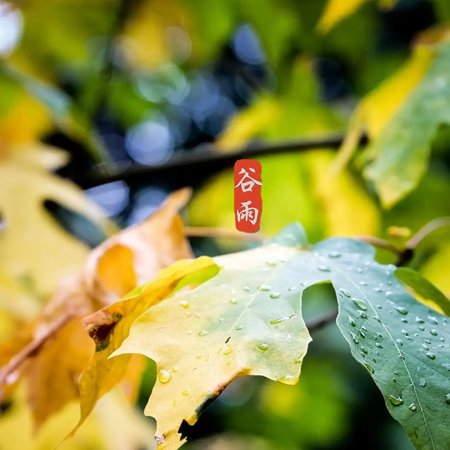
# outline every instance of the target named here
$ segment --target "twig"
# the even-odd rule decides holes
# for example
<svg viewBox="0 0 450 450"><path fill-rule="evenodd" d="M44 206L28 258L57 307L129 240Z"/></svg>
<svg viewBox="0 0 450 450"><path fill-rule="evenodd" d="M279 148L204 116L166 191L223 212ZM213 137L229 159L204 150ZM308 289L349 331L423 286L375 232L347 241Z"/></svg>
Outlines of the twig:
<svg viewBox="0 0 450 450"><path fill-rule="evenodd" d="M223 238L238 239L236 240L256 241L261 242L268 238L262 234L258 233L251 234L239 232L239 231L222 228L195 227L185 227L184 232L187 237L202 237Z"/></svg>
<svg viewBox="0 0 450 450"><path fill-rule="evenodd" d="M333 311L319 318L306 323L306 327L310 332L319 330L336 320L338 312L337 310L333 310Z"/></svg>
<svg viewBox="0 0 450 450"><path fill-rule="evenodd" d="M401 256L403 252L402 249L399 248L391 244L387 241L383 239L377 237L367 236L356 236L355 239L357 239L367 243L373 246L390 251L395 254L399 256Z"/></svg>
<svg viewBox="0 0 450 450"><path fill-rule="evenodd" d="M435 219L428 223L419 230L406 244L406 248L410 249L414 249L430 234L440 228L450 226L450 217L445 217L441 218Z"/></svg>
<svg viewBox="0 0 450 450"><path fill-rule="evenodd" d="M37 354L47 340L65 325L74 317L73 313L68 313L60 317L48 328L46 332L31 342L26 346L16 355L10 360L8 364L0 369L0 386L7 384L7 377L11 374L29 357Z"/></svg>
<svg viewBox="0 0 450 450"><path fill-rule="evenodd" d="M115 181L155 183L161 181L184 185L191 185L197 183L199 177L209 176L225 168L230 167L239 159L254 158L260 156L274 155L292 152L300 152L323 148L336 149L341 145L344 137L342 134L271 143L263 142L254 142L244 147L231 151L220 151L214 144L204 144L192 149L178 150L173 157L163 164L156 166L141 166L137 165L103 175L97 171L89 173L76 180L82 187L87 188ZM366 140L363 136L362 141Z"/></svg>

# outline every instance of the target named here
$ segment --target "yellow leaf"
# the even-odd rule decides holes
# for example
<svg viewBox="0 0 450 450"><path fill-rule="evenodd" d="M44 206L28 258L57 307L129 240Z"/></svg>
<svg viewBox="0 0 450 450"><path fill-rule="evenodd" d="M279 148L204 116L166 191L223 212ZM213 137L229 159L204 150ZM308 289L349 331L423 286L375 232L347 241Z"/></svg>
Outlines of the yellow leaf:
<svg viewBox="0 0 450 450"><path fill-rule="evenodd" d="M44 208L43 202L51 200L87 217L108 233L116 229L107 219L99 208L88 200L80 189L70 182L52 175L46 170L46 166L55 169L64 157L63 153L38 144L28 144L18 148L8 149L7 153L0 157L0 211L5 227L0 234L0 267L3 273L15 279L27 279L32 283L32 287L40 294L47 295L53 291L61 278L69 275L81 266L88 253L87 247L62 229Z"/></svg>
<svg viewBox="0 0 450 450"><path fill-rule="evenodd" d="M327 32L335 25L343 19L349 16L355 12L360 6L369 0L328 0L327 4L318 24L317 27L321 32Z"/></svg>
<svg viewBox="0 0 450 450"><path fill-rule="evenodd" d="M72 440L62 443L58 448L62 450L134 450L138 448L148 450L154 449L152 438L154 430L142 417L124 398L119 392L115 392L110 396L101 400L93 414L87 421L84 427ZM77 403L73 402L65 407L61 412L51 417L38 431L34 430L32 417L27 406L25 392L22 388L14 398L11 406L2 416L0 423L0 449L5 450L46 450L53 449L61 442L61 431L71 426L79 413L79 407Z"/></svg>
<svg viewBox="0 0 450 450"><path fill-rule="evenodd" d="M225 130L215 143L219 149L224 151L233 150L239 147L245 146L249 141L276 120L282 113L280 106L273 98L267 96L262 98L242 112L232 117Z"/></svg>
<svg viewBox="0 0 450 450"><path fill-rule="evenodd" d="M327 32L342 20L351 15L361 6L369 0L328 0L327 4L323 13L317 26L318 30L322 32ZM390 8L395 4L396 0L379 0L379 4L381 8Z"/></svg>
<svg viewBox="0 0 450 450"><path fill-rule="evenodd" d="M110 355L117 350L129 333L130 328L134 321L147 309L169 296L179 285L198 281L199 277L209 277L218 272L212 260L206 257L201 257L193 262L181 261L167 271L161 273L157 279L133 291L123 300L106 307L83 320L84 326L96 343L96 351L84 370L80 383L81 418L71 435L79 428L91 412L99 398L113 388L122 378L131 355L123 355L117 358L109 359Z"/></svg>
<svg viewBox="0 0 450 450"><path fill-rule="evenodd" d="M146 310L132 325L129 335L122 344L112 355L112 361L134 354L142 354L156 361L158 376L144 413L156 419L158 449L176 450L183 444L179 430L184 419L190 426L196 422L201 411L213 400L238 376L258 375L287 384L295 384L300 374L302 360L311 339L301 316L301 303L299 294L281 297L276 292L288 283L282 268L288 270L289 264L302 250L298 247L287 247L276 245L221 257L214 259L222 269L217 276L206 282L191 292L174 296ZM145 295L141 295L136 301L145 302Z"/></svg>
<svg viewBox="0 0 450 450"><path fill-rule="evenodd" d="M129 228L112 237L91 252L81 273L63 280L59 287L34 325L28 326L26 340L12 340L8 347L2 347L0 354L0 366L4 364L20 351L30 349L31 355L25 355L26 364L19 367L17 373L25 372L29 395L28 399L31 407L36 425L40 426L51 415L58 411L69 402L79 397L79 377L94 351L94 344L82 327L81 318L119 299L130 290L156 276L160 270L180 259L191 257L191 252L185 237L178 211L187 201L190 194L190 190L181 190L170 196L163 206L141 224ZM143 357L134 357L124 378L124 389L131 400L135 397L143 367ZM44 338L49 341L34 350L34 346ZM9 376L0 370L0 386L2 378Z"/></svg>

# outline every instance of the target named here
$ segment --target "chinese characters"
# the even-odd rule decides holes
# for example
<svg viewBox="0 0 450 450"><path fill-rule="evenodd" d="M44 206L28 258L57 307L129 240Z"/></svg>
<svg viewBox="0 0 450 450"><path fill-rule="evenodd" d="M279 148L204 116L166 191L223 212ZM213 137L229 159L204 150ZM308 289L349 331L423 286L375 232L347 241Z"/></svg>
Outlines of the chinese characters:
<svg viewBox="0 0 450 450"><path fill-rule="evenodd" d="M234 202L236 230L251 233L259 231L262 208L261 189L262 185L261 172L261 164L253 160L239 160L235 163L234 172Z"/></svg>

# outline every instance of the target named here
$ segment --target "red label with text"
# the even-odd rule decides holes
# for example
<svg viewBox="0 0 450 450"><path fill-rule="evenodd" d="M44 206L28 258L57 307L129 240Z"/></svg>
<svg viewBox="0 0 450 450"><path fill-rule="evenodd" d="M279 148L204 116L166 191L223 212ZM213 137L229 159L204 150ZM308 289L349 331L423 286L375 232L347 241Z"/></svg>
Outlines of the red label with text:
<svg viewBox="0 0 450 450"><path fill-rule="evenodd" d="M250 233L259 232L262 209L261 186L262 188L261 165L258 161L250 160L239 160L235 163L234 170L234 205L236 229L243 232Z"/></svg>

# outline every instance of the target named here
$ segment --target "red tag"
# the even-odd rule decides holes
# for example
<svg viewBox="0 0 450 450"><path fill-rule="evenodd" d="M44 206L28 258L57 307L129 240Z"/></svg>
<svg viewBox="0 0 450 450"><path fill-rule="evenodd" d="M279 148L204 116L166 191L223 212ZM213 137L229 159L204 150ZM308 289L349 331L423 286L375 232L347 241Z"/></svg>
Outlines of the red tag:
<svg viewBox="0 0 450 450"><path fill-rule="evenodd" d="M262 184L261 171L261 165L258 161L250 160L239 160L235 163L234 170L234 205L236 229L243 232L250 233L259 232L262 207L261 188Z"/></svg>

